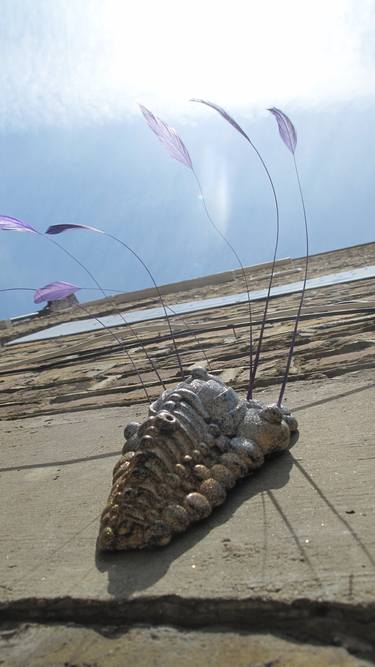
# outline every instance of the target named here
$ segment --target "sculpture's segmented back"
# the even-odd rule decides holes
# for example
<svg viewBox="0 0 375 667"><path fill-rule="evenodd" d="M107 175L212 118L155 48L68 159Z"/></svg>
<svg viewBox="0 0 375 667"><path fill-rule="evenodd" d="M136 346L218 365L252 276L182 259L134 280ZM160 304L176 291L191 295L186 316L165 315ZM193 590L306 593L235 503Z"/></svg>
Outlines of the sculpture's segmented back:
<svg viewBox="0 0 375 667"><path fill-rule="evenodd" d="M132 421L125 429L125 443L122 455L114 468L112 489L105 509L102 515L98 543L101 550L119 550L140 549L168 544L174 534L185 531L191 523L206 518L216 506L224 502L228 492L239 479L253 472L262 465L268 456L289 448L298 438L297 422L286 409L240 399L236 392L202 368L196 367L188 378L174 389L165 391L149 408L149 417L141 424Z"/></svg>

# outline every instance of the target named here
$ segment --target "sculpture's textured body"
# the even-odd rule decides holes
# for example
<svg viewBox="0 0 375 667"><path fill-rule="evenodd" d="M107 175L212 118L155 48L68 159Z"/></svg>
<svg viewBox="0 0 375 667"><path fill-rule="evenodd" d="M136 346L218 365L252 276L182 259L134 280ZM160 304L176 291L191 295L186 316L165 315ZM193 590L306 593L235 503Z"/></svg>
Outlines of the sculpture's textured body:
<svg viewBox="0 0 375 667"><path fill-rule="evenodd" d="M113 470L113 484L107 505L102 515L98 545L102 550L119 550L138 549L167 544L175 533L183 532L192 523L208 516L214 508L225 500L228 490L233 487L238 479L251 473L262 465L267 456L289 448L298 438L297 422L284 407L266 406L259 402L241 400L235 392L202 368L194 368L192 375L174 389L166 391L150 406L149 417L141 425L132 421L125 429L125 443L122 456Z"/></svg>

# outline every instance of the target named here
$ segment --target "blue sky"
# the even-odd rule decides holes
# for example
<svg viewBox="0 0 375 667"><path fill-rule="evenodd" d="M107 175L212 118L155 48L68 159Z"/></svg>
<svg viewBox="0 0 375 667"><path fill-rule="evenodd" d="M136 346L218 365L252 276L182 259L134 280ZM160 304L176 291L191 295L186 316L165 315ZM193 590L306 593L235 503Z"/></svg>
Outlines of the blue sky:
<svg viewBox="0 0 375 667"><path fill-rule="evenodd" d="M1 146L0 213L19 217L43 231L51 224L72 222L97 226L122 238L145 259L160 284L236 267L232 255L207 222L191 171L169 157L140 116L137 103L141 102L175 128L189 150L214 219L238 251L244 264L266 261L272 258L275 223L271 191L256 157L239 135L212 110L189 103L189 97L204 97L224 106L246 129L266 161L274 179L280 203L281 219L280 257L304 255L303 223L291 156L279 138L275 121L265 108L278 105L292 118L298 133L297 157L308 210L312 253L374 240L375 71L374 8L372 1L333 0L329 3L293 1L263 3L235 0L231 3L183 1L138 2L136 8L119 0L2 0L0 27L0 128ZM64 280L91 287L90 278L63 253L44 240L30 234L0 233L0 288L23 286L39 287L54 280ZM57 239L86 264L104 287L129 290L150 286L149 277L126 251L109 239L82 232L72 232ZM31 292L1 294L0 319L34 310ZM81 293L82 298L93 298L94 292Z"/></svg>

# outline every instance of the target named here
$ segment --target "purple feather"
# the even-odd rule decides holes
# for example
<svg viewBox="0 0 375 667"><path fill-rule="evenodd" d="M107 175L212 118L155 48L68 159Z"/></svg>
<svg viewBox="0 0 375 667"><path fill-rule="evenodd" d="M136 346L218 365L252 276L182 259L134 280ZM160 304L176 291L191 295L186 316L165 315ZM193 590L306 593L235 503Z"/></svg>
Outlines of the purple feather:
<svg viewBox="0 0 375 667"><path fill-rule="evenodd" d="M202 99L193 98L189 101L201 103L214 109L242 135L247 141L249 138L242 128L239 125L222 107L211 102L206 101Z"/></svg>
<svg viewBox="0 0 375 667"><path fill-rule="evenodd" d="M72 229L81 229L95 232L99 233L104 234L104 232L94 227L85 225L77 224L59 224L57 225L53 225L48 228L45 233L53 235L59 234L67 230Z"/></svg>
<svg viewBox="0 0 375 667"><path fill-rule="evenodd" d="M4 215L0 215L0 230L7 231L26 232L37 233L35 229L30 225L16 218Z"/></svg>
<svg viewBox="0 0 375 667"><path fill-rule="evenodd" d="M294 155L297 143L297 136L296 131L292 123L288 117L280 110L274 107L269 109L268 109L275 117L277 121L280 135L285 144Z"/></svg>
<svg viewBox="0 0 375 667"><path fill-rule="evenodd" d="M170 127L160 119L152 114L149 110L142 105L139 105L143 115L149 127L156 135L171 157L177 160L189 168L193 169L191 158L184 144L174 129Z"/></svg>
<svg viewBox="0 0 375 667"><path fill-rule="evenodd" d="M53 301L60 300L80 290L80 287L70 283L62 281L56 281L43 287L36 290L34 296L34 303L38 304L45 301Z"/></svg>

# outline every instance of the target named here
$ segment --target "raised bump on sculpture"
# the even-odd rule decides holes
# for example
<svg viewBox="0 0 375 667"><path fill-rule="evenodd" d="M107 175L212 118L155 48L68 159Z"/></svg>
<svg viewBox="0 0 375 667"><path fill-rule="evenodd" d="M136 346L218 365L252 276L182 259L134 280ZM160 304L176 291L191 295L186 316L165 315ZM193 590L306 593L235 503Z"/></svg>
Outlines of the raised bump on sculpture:
<svg viewBox="0 0 375 667"><path fill-rule="evenodd" d="M211 506L214 507L223 503L226 497L226 492L224 487L222 484L212 477L205 480L200 484L199 488L199 492L206 497Z"/></svg>
<svg viewBox="0 0 375 667"><path fill-rule="evenodd" d="M215 464L209 471L214 479L221 483L227 490L233 488L236 482L236 477L225 465L221 464Z"/></svg>
<svg viewBox="0 0 375 667"><path fill-rule="evenodd" d="M271 405L273 406L268 406L262 409L259 414L261 419L268 421L271 423L281 423L282 419L282 413L280 409L275 405Z"/></svg>
<svg viewBox="0 0 375 667"><path fill-rule="evenodd" d="M135 434L136 434L140 426L140 423L134 421L130 421L127 425L124 430L124 436L126 440L127 440Z"/></svg>
<svg viewBox="0 0 375 667"><path fill-rule="evenodd" d="M198 464L194 466L194 472L198 479L202 480L207 479L209 478L211 473L209 468L207 466L200 464Z"/></svg>
<svg viewBox="0 0 375 667"><path fill-rule="evenodd" d="M190 521L188 513L184 507L176 503L177 504L171 504L166 507L163 513L163 517L165 521L169 524L174 532L183 532L188 526Z"/></svg>
<svg viewBox="0 0 375 667"><path fill-rule="evenodd" d="M264 455L260 446L254 442L241 437L231 439L230 451L238 455L251 470L258 468L264 463Z"/></svg>
<svg viewBox="0 0 375 667"><path fill-rule="evenodd" d="M154 424L155 428L159 430L162 433L167 432L165 433L173 432L177 427L177 421L175 416L166 410L163 410L157 414L154 418L155 420Z"/></svg>
<svg viewBox="0 0 375 667"><path fill-rule="evenodd" d="M204 420L209 419L210 415L204 407L199 395L195 394L191 389L184 388L180 388L176 393L172 394L170 398L180 403L183 399L185 403L191 404L191 406Z"/></svg>
<svg viewBox="0 0 375 667"><path fill-rule="evenodd" d="M206 518L211 513L212 509L211 505L207 499L203 494L196 492L192 492L186 496L185 502L187 507L190 511L193 516L194 520L198 520Z"/></svg>

